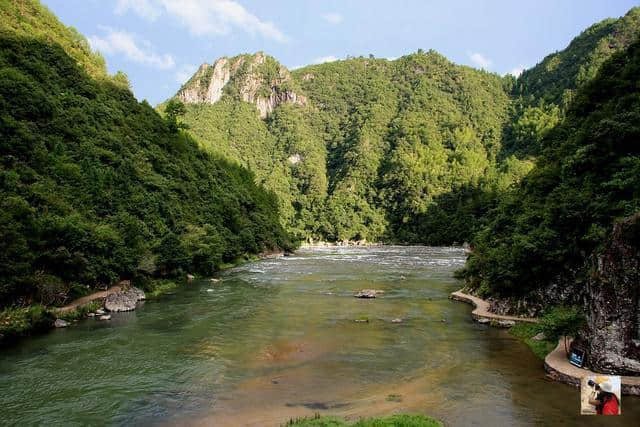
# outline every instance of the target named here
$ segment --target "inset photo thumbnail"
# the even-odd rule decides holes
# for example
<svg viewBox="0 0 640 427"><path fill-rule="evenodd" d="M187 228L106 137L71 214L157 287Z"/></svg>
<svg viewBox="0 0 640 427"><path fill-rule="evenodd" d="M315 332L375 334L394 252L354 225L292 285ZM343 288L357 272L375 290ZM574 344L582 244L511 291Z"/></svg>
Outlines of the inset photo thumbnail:
<svg viewBox="0 0 640 427"><path fill-rule="evenodd" d="M621 414L621 383L620 376L599 375L595 376L586 376L582 378L581 385L581 415L617 415Z"/></svg>

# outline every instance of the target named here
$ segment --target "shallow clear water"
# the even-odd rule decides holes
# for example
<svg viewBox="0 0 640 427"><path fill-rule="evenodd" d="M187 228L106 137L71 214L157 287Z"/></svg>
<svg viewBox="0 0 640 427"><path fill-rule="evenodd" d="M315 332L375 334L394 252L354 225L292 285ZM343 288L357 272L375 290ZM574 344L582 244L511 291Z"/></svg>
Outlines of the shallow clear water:
<svg viewBox="0 0 640 427"><path fill-rule="evenodd" d="M423 412L437 417L454 426L484 425L597 425L598 418L579 416L579 392L571 387L545 381L541 361L506 332L471 322L470 306L447 299L450 292L461 286L451 274L465 262L462 250L452 248L388 247L305 249L290 257L264 260L223 272L218 282L204 281L191 283L175 293L141 305L135 312L114 315L110 322L86 320L73 327L28 340L0 354L0 424L84 425L88 424L239 425L278 425L292 417L317 413L353 417L404 412ZM640 398L623 397L623 416L607 420L607 425L636 425L640 415ZM353 298L354 292L364 288L385 290L385 295L372 301Z"/></svg>

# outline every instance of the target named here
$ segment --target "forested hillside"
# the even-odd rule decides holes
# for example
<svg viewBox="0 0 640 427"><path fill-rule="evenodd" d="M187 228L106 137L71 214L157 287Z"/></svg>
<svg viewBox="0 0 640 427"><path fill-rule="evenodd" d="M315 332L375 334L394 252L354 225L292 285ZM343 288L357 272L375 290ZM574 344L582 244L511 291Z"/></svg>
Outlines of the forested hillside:
<svg viewBox="0 0 640 427"><path fill-rule="evenodd" d="M470 285L484 294L521 296L565 279L569 283L585 283L592 272L587 260L603 249L615 223L640 211L640 58L640 40L636 40L629 48L616 54L603 64L596 78L577 91L563 121L551 130L541 142L541 153L534 168L514 191L506 193L498 207L492 212L489 226L482 230L475 239L475 248L463 273ZM615 286L637 286L633 283L619 283Z"/></svg>
<svg viewBox="0 0 640 427"><path fill-rule="evenodd" d="M546 133L561 120L565 111L574 99L576 91L592 80L597 74L602 64L614 54L627 48L637 37L640 31L640 8L633 8L624 16L618 19L610 18L595 24L588 28L575 38L564 50L548 55L537 65L523 72L514 85L512 93L514 101L510 122L506 130L502 158L514 154L521 158L539 154L540 142Z"/></svg>
<svg viewBox="0 0 640 427"><path fill-rule="evenodd" d="M551 55L517 79L453 64L435 51L421 51L393 61L361 57L310 66L289 72L273 58L260 53L216 60L211 66L205 63L177 94L188 105L184 121L203 148L222 155L254 170L257 181L278 194L283 225L300 239L355 240L444 244L468 242L489 220L487 213L496 206L503 193L530 171L539 153L540 140L561 121L576 89L590 81L607 58L628 46L640 30L640 8L633 8L623 18L606 20L585 30L564 50Z"/></svg>
<svg viewBox="0 0 640 427"><path fill-rule="evenodd" d="M222 265L248 253L290 247L289 237L280 225L276 196L257 185L251 172L220 157L202 151L191 137L177 130L147 103L137 101L121 79L107 76L102 58L91 52L83 37L59 23L54 16L35 1L1 2L0 53L0 142L2 154L0 171L0 306L40 303L47 305L61 303L70 297L128 278L140 283L151 277L170 277L182 272L210 274Z"/></svg>
<svg viewBox="0 0 640 427"><path fill-rule="evenodd" d="M437 53L422 51L395 61L370 58L357 58L298 69L285 79L299 101L301 91L305 103L281 101L265 119L261 119L255 107L240 100L254 97L246 92L259 83L275 90L264 94L264 103L277 98L279 82L270 81L269 73L211 80L191 79L179 93L207 93L207 88L224 87L222 95L216 103L199 102L188 103L184 120L203 147L233 159L255 171L258 181L277 193L280 199L284 225L300 238L437 243L463 242L471 237L479 216L495 191L515 181L530 168L529 162L512 159L502 165L496 163L510 100L504 84L508 81L496 75L453 64ZM240 60L260 61L263 55L223 59L233 70ZM221 70L220 61L210 68Z"/></svg>

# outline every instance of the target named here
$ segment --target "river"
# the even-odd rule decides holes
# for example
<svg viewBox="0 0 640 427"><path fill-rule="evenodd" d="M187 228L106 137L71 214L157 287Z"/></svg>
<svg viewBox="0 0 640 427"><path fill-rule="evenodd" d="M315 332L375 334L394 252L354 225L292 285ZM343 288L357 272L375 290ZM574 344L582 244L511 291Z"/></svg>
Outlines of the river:
<svg viewBox="0 0 640 427"><path fill-rule="evenodd" d="M447 295L461 286L452 273L464 264L464 253L458 248L384 247L376 248L320 248L299 250L294 256L263 260L222 272L215 281L194 281L170 295L142 303L135 312L114 314L111 321L83 320L73 327L26 340L0 353L0 424L96 425L278 425L292 417L321 413L354 417L405 412L430 414L452 426L487 425L512 426L554 425L575 426L598 424L597 417L579 416L579 393L575 388L545 380L541 361L508 332L472 322L469 305L449 300ZM636 425L640 417L640 398L622 397L623 416L608 420L607 425ZM386 291L380 298L368 300L354 298L353 293L365 287Z"/></svg>

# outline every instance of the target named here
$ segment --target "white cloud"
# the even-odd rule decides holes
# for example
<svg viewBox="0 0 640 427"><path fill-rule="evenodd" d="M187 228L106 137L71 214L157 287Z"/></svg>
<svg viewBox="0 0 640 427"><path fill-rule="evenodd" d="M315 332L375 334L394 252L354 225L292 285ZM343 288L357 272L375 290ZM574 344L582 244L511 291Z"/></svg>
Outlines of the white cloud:
<svg viewBox="0 0 640 427"><path fill-rule="evenodd" d="M324 20L331 24L335 25L339 24L343 21L343 17L341 14L335 13L328 13L322 16Z"/></svg>
<svg viewBox="0 0 640 427"><path fill-rule="evenodd" d="M313 64L317 64L329 62L333 62L338 60L340 59L332 55L329 56L321 57L320 57L313 60Z"/></svg>
<svg viewBox="0 0 640 427"><path fill-rule="evenodd" d="M510 74L514 76L515 77L519 77L526 68L525 66L521 65L518 66L514 68L510 71L506 73L505 74L505 75Z"/></svg>
<svg viewBox="0 0 640 427"><path fill-rule="evenodd" d="M142 47L136 42L135 38L132 34L122 31L115 30L107 27L102 27L106 32L105 37L95 36L95 35L88 38L90 44L92 48L106 54L122 54L132 61L162 69L169 69L174 67L175 62L172 56L168 54L158 54L153 51L150 43L146 41L141 41Z"/></svg>
<svg viewBox="0 0 640 427"><path fill-rule="evenodd" d="M130 9L140 16L151 21L156 20L161 14L161 9L151 0L117 0L117 2L115 10L116 14L121 15L125 13Z"/></svg>
<svg viewBox="0 0 640 427"><path fill-rule="evenodd" d="M280 42L286 42L288 38L271 22L263 21L248 11L236 1L232 0L141 0L118 0L115 13L121 13L130 10L146 19L153 20L163 11L177 19L194 35L198 36L225 35L231 32L233 28L238 28L253 36L257 34L264 37Z"/></svg>
<svg viewBox="0 0 640 427"><path fill-rule="evenodd" d="M192 64L185 64L179 68L175 75L176 82L180 84L184 84L197 70L197 66Z"/></svg>
<svg viewBox="0 0 640 427"><path fill-rule="evenodd" d="M481 68L486 69L490 68L493 63L492 61L484 56L480 53L475 52L470 54L469 57L473 64Z"/></svg>

